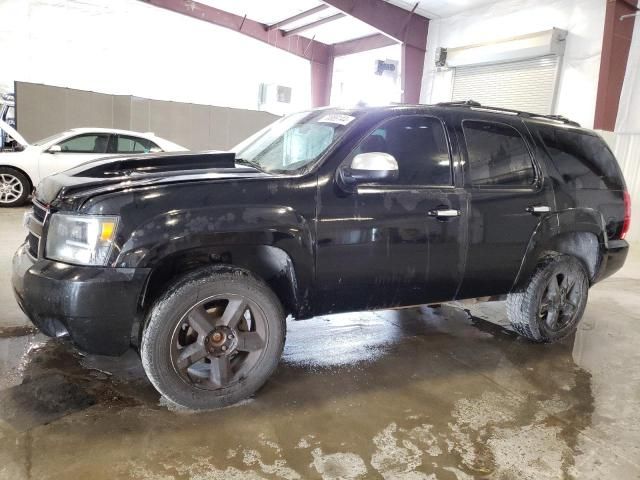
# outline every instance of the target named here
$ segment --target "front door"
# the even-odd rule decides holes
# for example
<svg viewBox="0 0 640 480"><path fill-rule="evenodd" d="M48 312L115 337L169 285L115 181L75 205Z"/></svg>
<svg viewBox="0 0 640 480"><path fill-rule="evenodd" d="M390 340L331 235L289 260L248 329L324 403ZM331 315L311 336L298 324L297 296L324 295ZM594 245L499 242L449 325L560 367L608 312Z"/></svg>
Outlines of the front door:
<svg viewBox="0 0 640 480"><path fill-rule="evenodd" d="M466 228L466 203L464 190L455 186L451 150L443 121L433 116L407 114L387 120L372 130L345 159L338 159L325 176L320 176L317 235L316 275L319 310L332 312L402 306L449 300L454 298L461 279ZM381 152L393 155L399 165L399 179L391 184L360 185L355 193L343 193L335 184L335 170L340 162L350 162L357 153Z"/></svg>
<svg viewBox="0 0 640 480"><path fill-rule="evenodd" d="M466 111L459 115L455 125L464 160L464 183L469 195L469 247L464 277L458 298L466 298L509 293L523 260L529 241L540 222L555 210L555 202L552 188L535 157L535 145L522 121L518 118L489 121L486 116L472 111Z"/></svg>
<svg viewBox="0 0 640 480"><path fill-rule="evenodd" d="M88 161L106 156L110 138L110 134L106 133L89 133L77 135L66 139L56 145L60 147L60 151L47 150L40 154L38 167L41 180L45 177L74 167Z"/></svg>

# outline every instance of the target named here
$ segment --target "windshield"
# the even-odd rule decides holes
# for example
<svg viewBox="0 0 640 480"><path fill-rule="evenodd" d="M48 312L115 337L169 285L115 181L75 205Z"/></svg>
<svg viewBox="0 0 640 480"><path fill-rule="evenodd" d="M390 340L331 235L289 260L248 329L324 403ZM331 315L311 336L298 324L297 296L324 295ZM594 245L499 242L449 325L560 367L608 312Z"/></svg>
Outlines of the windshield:
<svg viewBox="0 0 640 480"><path fill-rule="evenodd" d="M63 133L58 133L33 143L32 145L39 146L44 145L55 140L64 136L70 132L61 132Z"/></svg>
<svg viewBox="0 0 640 480"><path fill-rule="evenodd" d="M301 170L311 165L325 153L344 133L355 117L351 115L322 111L303 112L287 116L281 119L257 133L232 149L236 154L236 162L250 164L268 173L290 173Z"/></svg>

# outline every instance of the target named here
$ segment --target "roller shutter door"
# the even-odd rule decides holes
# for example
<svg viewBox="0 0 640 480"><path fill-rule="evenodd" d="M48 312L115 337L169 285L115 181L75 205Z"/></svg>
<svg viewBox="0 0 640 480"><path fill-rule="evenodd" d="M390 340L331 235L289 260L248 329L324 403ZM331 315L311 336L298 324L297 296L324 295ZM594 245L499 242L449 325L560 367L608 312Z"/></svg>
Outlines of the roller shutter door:
<svg viewBox="0 0 640 480"><path fill-rule="evenodd" d="M484 105L528 111L543 114L551 114L556 84L556 75L559 58L557 54L525 60L503 63L456 67L454 73L452 101L456 101L473 99Z"/></svg>

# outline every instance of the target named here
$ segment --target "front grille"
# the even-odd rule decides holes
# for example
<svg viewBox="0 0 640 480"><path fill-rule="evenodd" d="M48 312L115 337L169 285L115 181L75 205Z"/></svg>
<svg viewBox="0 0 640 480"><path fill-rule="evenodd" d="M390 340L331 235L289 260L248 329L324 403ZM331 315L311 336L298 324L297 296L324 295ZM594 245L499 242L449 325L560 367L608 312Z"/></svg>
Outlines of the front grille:
<svg viewBox="0 0 640 480"><path fill-rule="evenodd" d="M39 243L40 239L35 235L33 233L29 232L26 239L27 243L27 248L28 252L33 258L37 258L38 256Z"/></svg>
<svg viewBox="0 0 640 480"><path fill-rule="evenodd" d="M33 217L41 223L44 223L46 217L48 213L48 211L46 207L35 200L33 202Z"/></svg>
<svg viewBox="0 0 640 480"><path fill-rule="evenodd" d="M27 222L28 235L26 240L28 253L34 258L38 259L40 248L40 243L44 224L49 213L48 209L44 206L35 200L33 202L33 209L29 214L29 218Z"/></svg>

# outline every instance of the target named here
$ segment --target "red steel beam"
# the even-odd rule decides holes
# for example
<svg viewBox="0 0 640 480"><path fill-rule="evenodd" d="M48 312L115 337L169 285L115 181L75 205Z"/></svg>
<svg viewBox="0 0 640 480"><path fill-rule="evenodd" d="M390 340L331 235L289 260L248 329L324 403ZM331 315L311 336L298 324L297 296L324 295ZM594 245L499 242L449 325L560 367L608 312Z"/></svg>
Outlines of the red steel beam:
<svg viewBox="0 0 640 480"><path fill-rule="evenodd" d="M328 64L315 62L311 62L311 98L313 107L329 106L332 82L333 70L333 56Z"/></svg>
<svg viewBox="0 0 640 480"><path fill-rule="evenodd" d="M425 51L406 44L402 44L401 69L402 103L415 104L420 103L420 98L425 56Z"/></svg>
<svg viewBox="0 0 640 480"><path fill-rule="evenodd" d="M310 39L295 35L285 36L284 31L279 29L269 30L267 25L195 1L177 0L140 0L149 4L233 30L263 42L292 54L306 59L316 63L325 64L332 62L331 49L329 45Z"/></svg>
<svg viewBox="0 0 640 480"><path fill-rule="evenodd" d="M607 1L602 51L595 112L594 128L603 130L614 131L619 105L635 23L635 17L629 17L621 20L621 16L632 14L638 11L638 7L627 0L609 0Z"/></svg>
<svg viewBox="0 0 640 480"><path fill-rule="evenodd" d="M368 36L354 39L333 44L332 46L333 50L334 57L352 54L397 44L398 42L383 34L375 34Z"/></svg>

